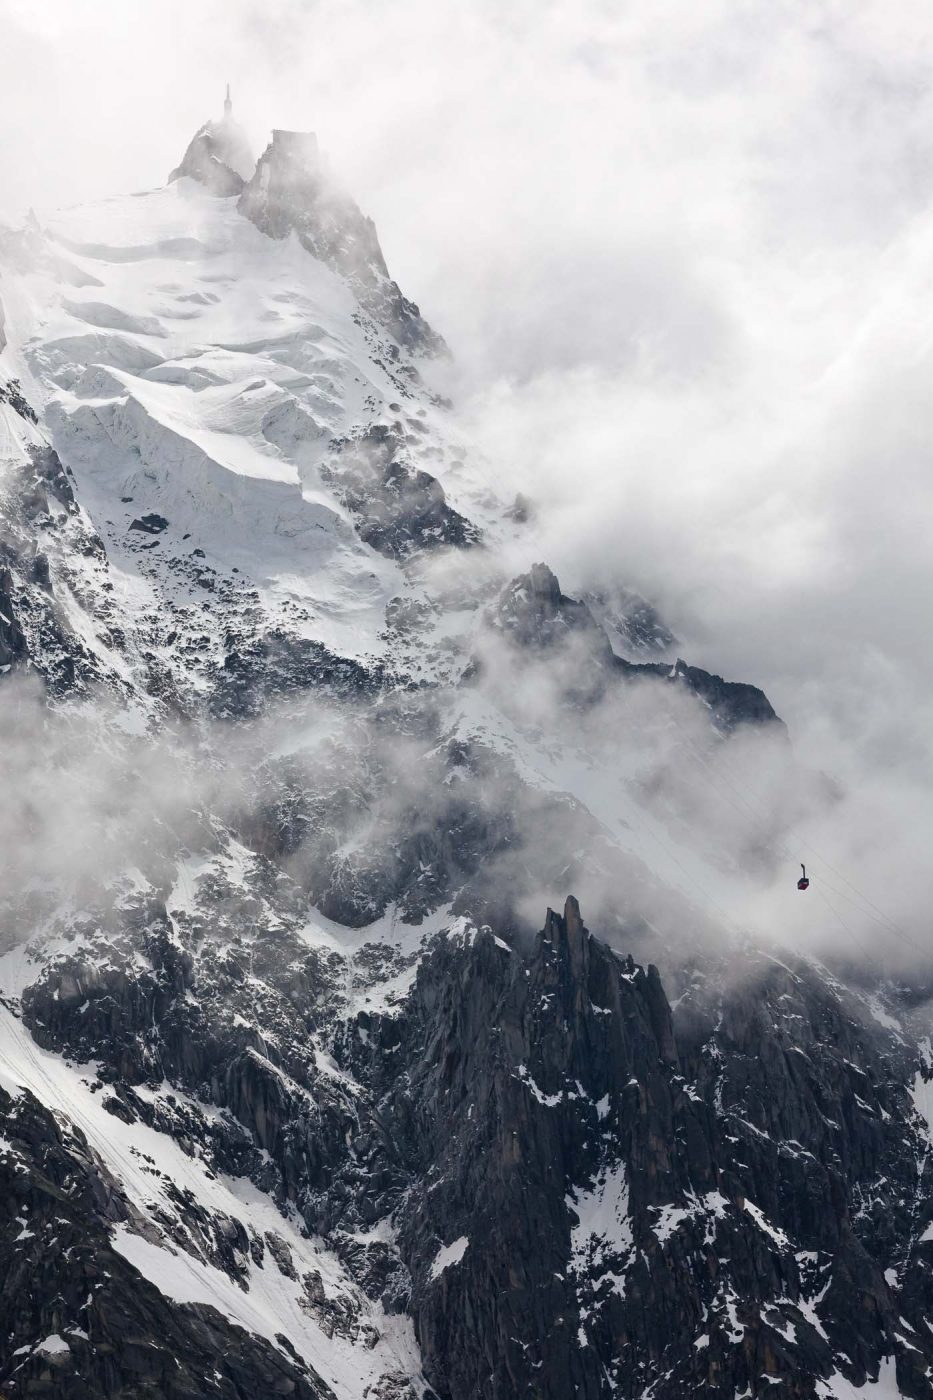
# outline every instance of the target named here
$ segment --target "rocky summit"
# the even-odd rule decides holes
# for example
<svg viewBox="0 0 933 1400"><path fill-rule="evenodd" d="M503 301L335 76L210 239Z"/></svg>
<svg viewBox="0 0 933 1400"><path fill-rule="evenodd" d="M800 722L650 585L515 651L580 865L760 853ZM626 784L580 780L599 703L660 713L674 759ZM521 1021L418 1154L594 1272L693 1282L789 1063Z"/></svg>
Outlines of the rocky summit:
<svg viewBox="0 0 933 1400"><path fill-rule="evenodd" d="M255 162L228 99L223 116L197 131L166 186L0 232L0 1395L68 1400L292 1397L296 1400L806 1400L933 1396L933 1100L929 985L887 970L881 949L859 959L766 939L735 915L787 860L788 789L831 803L832 781L801 770L790 735L760 688L697 666L635 577L556 573L543 556L534 501L492 489L506 475L468 446L442 384L446 344L391 278L373 224L342 189L313 135L277 130ZM776 795L766 811L741 785L750 770Z"/></svg>

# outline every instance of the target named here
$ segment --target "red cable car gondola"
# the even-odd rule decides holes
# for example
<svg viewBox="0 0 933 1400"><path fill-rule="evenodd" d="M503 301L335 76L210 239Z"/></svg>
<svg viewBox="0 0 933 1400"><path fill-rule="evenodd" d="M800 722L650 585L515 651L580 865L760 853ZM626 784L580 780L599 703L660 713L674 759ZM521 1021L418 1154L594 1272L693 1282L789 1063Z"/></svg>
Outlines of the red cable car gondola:
<svg viewBox="0 0 933 1400"><path fill-rule="evenodd" d="M797 882L797 889L801 891L807 890L810 882L806 875L805 865L801 863L802 876Z"/></svg>

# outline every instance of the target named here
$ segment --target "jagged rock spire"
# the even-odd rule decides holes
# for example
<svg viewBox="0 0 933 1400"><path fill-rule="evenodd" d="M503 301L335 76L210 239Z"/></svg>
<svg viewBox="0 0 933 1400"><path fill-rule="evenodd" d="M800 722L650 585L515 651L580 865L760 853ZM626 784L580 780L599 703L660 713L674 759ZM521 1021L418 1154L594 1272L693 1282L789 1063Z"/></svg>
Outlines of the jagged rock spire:
<svg viewBox="0 0 933 1400"><path fill-rule="evenodd" d="M240 193L255 167L255 160L245 134L232 115L232 101L229 82L227 83L222 120L206 122L197 132L188 147L181 163L169 176L169 182L184 176L195 179L213 193L224 197Z"/></svg>

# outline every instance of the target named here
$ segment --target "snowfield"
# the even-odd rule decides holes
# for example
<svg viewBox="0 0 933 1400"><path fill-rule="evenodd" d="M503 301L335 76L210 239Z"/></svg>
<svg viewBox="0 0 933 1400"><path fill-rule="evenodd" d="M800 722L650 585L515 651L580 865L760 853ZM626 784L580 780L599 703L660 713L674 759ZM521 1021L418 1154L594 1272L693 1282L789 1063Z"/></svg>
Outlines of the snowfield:
<svg viewBox="0 0 933 1400"><path fill-rule="evenodd" d="M74 1066L37 1046L16 1015L0 1004L0 1086L15 1094L27 1088L65 1122L76 1125L126 1197L150 1224L150 1239L122 1224L114 1230L114 1246L166 1296L180 1303L208 1303L231 1321L277 1345L276 1333L284 1333L299 1354L326 1380L340 1400L358 1400L368 1386L393 1371L416 1381L420 1374L419 1353L409 1318L387 1316L361 1293L333 1254L302 1234L295 1219L281 1214L270 1199L246 1180L218 1177L202 1159L187 1155L173 1138L139 1123L126 1124L104 1108L105 1094L90 1092L97 1073L93 1065ZM249 1282L239 1288L226 1273L201 1257L193 1239L189 1253L170 1241L159 1219L167 1215L184 1227L173 1195L165 1194L167 1185L190 1193L210 1215L247 1220L260 1235L278 1236L288 1247L298 1278L287 1278L267 1250L263 1266L244 1258ZM359 1320L356 1336L328 1335L309 1315L300 1276L310 1269L321 1275L327 1296L351 1298ZM358 1345L358 1335L368 1328L366 1345ZM189 1106L197 1113L202 1108L193 1100Z"/></svg>
<svg viewBox="0 0 933 1400"><path fill-rule="evenodd" d="M385 606L391 596L413 590L403 571L358 541L344 509L318 473L328 444L367 423L409 419L414 453L429 428L433 473L445 478L444 460L455 460L446 445L434 456L444 417L427 392L410 388L388 369L388 348L343 281L306 252L294 238L270 240L237 212L235 200L215 198L187 177L161 189L64 212L48 228L52 244L68 261L81 292L40 271L3 289L8 339L21 349L9 366L53 427L55 445L76 474L80 499L105 537L116 575L144 576L148 597L198 598L188 579L142 555L130 527L134 519L156 513L168 522L154 549L251 581L270 617L284 617L344 656L370 656L382 653ZM444 483L456 495L457 481Z"/></svg>

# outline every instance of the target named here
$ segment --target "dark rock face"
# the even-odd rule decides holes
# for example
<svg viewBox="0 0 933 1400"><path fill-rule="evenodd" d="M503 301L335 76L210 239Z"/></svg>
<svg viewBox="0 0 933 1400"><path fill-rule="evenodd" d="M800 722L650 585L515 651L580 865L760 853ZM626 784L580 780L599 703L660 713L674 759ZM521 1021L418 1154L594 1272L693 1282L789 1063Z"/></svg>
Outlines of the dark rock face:
<svg viewBox="0 0 933 1400"><path fill-rule="evenodd" d="M365 310L406 350L432 355L447 353L443 341L424 321L417 306L406 298L389 276L374 225L336 185L323 163L314 134L276 130L239 200L238 209L270 237L281 239L294 231L307 251L345 278Z"/></svg>
<svg viewBox="0 0 933 1400"><path fill-rule="evenodd" d="M729 682L678 659L672 666L657 662L635 663L615 654L607 635L585 603L563 594L555 574L544 564L537 564L527 574L514 579L503 591L497 603L488 612L488 623L495 634L503 636L515 653L559 667L564 679L565 697L570 703L587 706L600 700L619 679L653 678L683 685L708 707L713 725L726 735L742 724L783 726L763 691L746 683ZM475 662L466 674L471 678L481 670L483 663Z"/></svg>
<svg viewBox="0 0 933 1400"><path fill-rule="evenodd" d="M150 512L143 516L132 520L128 528L152 535L157 535L167 528L169 522L166 518L154 512Z"/></svg>
<svg viewBox="0 0 933 1400"><path fill-rule="evenodd" d="M7 402L23 419L34 424L38 423L37 416L23 395L19 381L15 379L11 379L4 384L0 383L0 403Z"/></svg>
<svg viewBox="0 0 933 1400"><path fill-rule="evenodd" d="M741 724L772 725L781 723L767 698L761 690L746 683L725 681L722 677L688 665L678 657L672 669L655 667L654 673L683 684L708 706L718 728L728 733Z"/></svg>
<svg viewBox="0 0 933 1400"><path fill-rule="evenodd" d="M221 719L240 719L260 714L270 700L293 694L316 692L344 700L371 698L383 688L389 679L378 666L368 668L350 658L338 656L317 640L292 636L278 628L242 639L231 639L220 668L213 676L209 703L211 715Z"/></svg>
<svg viewBox="0 0 933 1400"><path fill-rule="evenodd" d="M106 679L118 693L124 688L75 630L62 594L68 592L76 605L102 620L111 613L107 595L88 589L89 576L106 583L107 567L102 542L74 497L71 479L56 451L44 443L35 441L27 446L20 461L9 463L0 494L0 677L27 670L38 676L52 697L87 692L90 687ZM36 423L36 415L13 380L2 390L3 398L28 424Z"/></svg>
<svg viewBox="0 0 933 1400"><path fill-rule="evenodd" d="M570 899L562 919L551 913L527 962L483 933L467 945L439 947L423 964L400 1033L404 1079L386 1086L378 1114L419 1186L408 1194L402 1213L401 1246L413 1277L412 1306L430 1377L443 1398L639 1394L646 1388L667 1400L698 1390L724 1400L740 1392L815 1396L815 1381L839 1370L858 1386L892 1355L903 1394L930 1395L926 1371L933 1353L912 1279L927 1278L926 1244L911 1247L912 1265L904 1267L907 1219L927 1192L928 1150L917 1134L902 1070L891 1072L891 1041L866 1027L856 1006L811 976L764 960L730 994L687 997L673 1019L656 970L644 971L591 938ZM868 1199L888 1201L888 1209L865 1210Z"/></svg>
<svg viewBox="0 0 933 1400"><path fill-rule="evenodd" d="M0 570L0 671L7 671L26 660L27 648L25 638L17 619L14 601L14 578L10 569L3 566Z"/></svg>
<svg viewBox="0 0 933 1400"><path fill-rule="evenodd" d="M407 463L400 438L385 426L374 426L358 438L341 443L322 474L336 486L356 521L359 534L366 543L388 557L403 560L418 552L448 546L463 548L478 543L481 534L473 524L448 505L441 483L428 473Z"/></svg>
<svg viewBox="0 0 933 1400"><path fill-rule="evenodd" d="M717 1400L745 1392L816 1398L818 1379L840 1374L859 1386L893 1356L902 1394L929 1398L933 1349L925 1324L933 1265L933 1159L907 1090L918 1061L908 1042L870 1020L857 1000L808 964L737 952L726 969L706 964L688 978L673 1014L659 977L590 935L572 898L529 943L462 919L423 944L418 962L375 942L357 954L352 978L336 952L309 949L300 938L304 904L269 860L258 860L249 895L205 874L190 913L129 901L79 954L60 958L23 996L24 1017L41 1044L96 1063L108 1111L185 1141L218 1171L249 1176L304 1221L341 1259L366 1295L413 1317L430 1382L440 1400L640 1396L648 1386L663 1400L701 1389ZM108 1270L124 1302L113 1314L132 1336L171 1337L194 1367L202 1345L222 1345L241 1371L217 1384L273 1383L263 1368L290 1362L255 1343L220 1341L204 1309L169 1308L107 1244L113 1222L141 1228L117 1192L91 1210L68 1143L68 1164L55 1176L35 1145L17 1179L34 1227L46 1178L70 1174L86 1224L80 1264L63 1282L49 1253L37 1312L12 1326L7 1377L17 1363L55 1395L59 1366L80 1367L92 1394L109 1394L98 1368L140 1368L146 1383L167 1385L151 1343L146 1362L114 1334L111 1291L94 1290L94 1328L83 1321L90 1269ZM253 1240L247 1218L220 1223L179 1197L180 1218L215 1264L243 1282L245 1252L297 1280L292 1252L275 1231ZM351 1336L358 1326L351 1299L333 1300L310 1278L300 1280L315 1316ZM65 1333L67 1323L89 1333L57 1361L35 1352L36 1337ZM355 980L370 988L400 980L402 990L369 1011L353 1000ZM19 1152L23 1129L0 1113L0 1132ZM197 1101L225 1109L224 1119L204 1118ZM397 1245L374 1229L393 1218ZM340 1075L320 1066L324 1046ZM21 1338L34 1349L13 1357Z"/></svg>
<svg viewBox="0 0 933 1400"><path fill-rule="evenodd" d="M492 637L505 641L507 652L506 674L514 667L519 673L529 668L545 667L550 678L559 686L562 700L569 705L586 708L598 702L612 684L617 661L607 638L584 603L563 594L556 576L545 564L535 564L527 574L517 577L503 590L497 602L487 610L486 618ZM490 659L475 657L463 678L471 682L484 673L501 669L498 657Z"/></svg>
<svg viewBox="0 0 933 1400"><path fill-rule="evenodd" d="M519 647L541 651L560 648L571 636L583 636L599 665L611 664L611 650L608 641L585 604L563 594L556 576L545 564L535 564L528 573L512 581L504 591L490 616L494 625Z"/></svg>
<svg viewBox="0 0 933 1400"><path fill-rule="evenodd" d="M613 1133L613 1147L644 1164L648 1202L674 1187L666 1143L674 1127L669 1076L674 1050L668 1009L654 971L648 975L614 958L585 934L575 902L569 901L565 920L550 914L527 963L485 934L468 950L439 950L424 968L413 997L411 1034L422 1053L404 1093L393 1106L416 1122L420 1163L430 1187L415 1193L405 1208L402 1241L411 1252L413 1307L430 1374L447 1378L440 1394L454 1396L554 1395L602 1394L603 1362L578 1336L582 1319L571 1253L572 1187L605 1173L612 1153L600 1139ZM492 1367L480 1337L497 1339ZM459 1249L443 1251L455 1241L469 1241Z"/></svg>
<svg viewBox="0 0 933 1400"><path fill-rule="evenodd" d="M295 1400L327 1400L333 1392L302 1362L228 1322L217 1310L203 1305L173 1305L110 1244L113 1225L134 1225L134 1213L78 1131L65 1128L27 1092L14 1099L0 1088L0 1127L6 1146L0 1160L0 1312L4 1320L0 1349L0 1386L9 1397L145 1397L162 1400L188 1400L194 1396L216 1396L220 1400L251 1400L258 1395L292 1396Z"/></svg>

